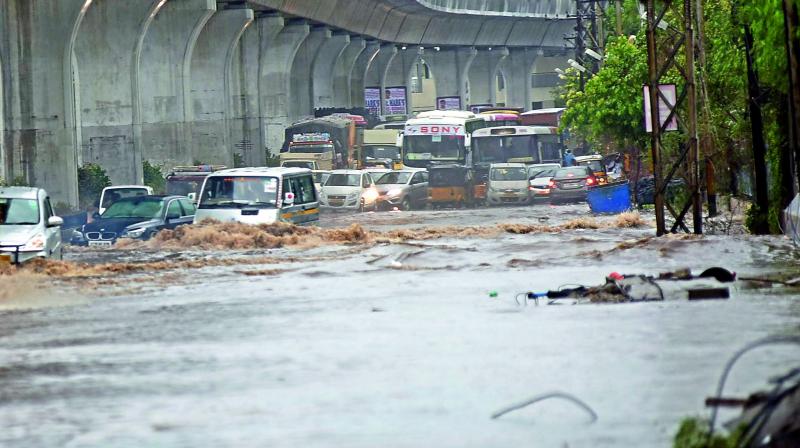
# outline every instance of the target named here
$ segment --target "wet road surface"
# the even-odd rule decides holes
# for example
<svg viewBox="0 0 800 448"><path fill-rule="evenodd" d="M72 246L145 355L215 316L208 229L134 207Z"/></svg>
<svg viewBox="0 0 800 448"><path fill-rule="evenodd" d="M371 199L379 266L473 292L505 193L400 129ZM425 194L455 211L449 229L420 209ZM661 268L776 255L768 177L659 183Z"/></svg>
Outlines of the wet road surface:
<svg viewBox="0 0 800 448"><path fill-rule="evenodd" d="M665 302L609 305L516 306L514 296L517 292L554 289L567 284L599 285L610 271L651 274L683 267L699 270L720 265L744 275L763 275L795 269L798 257L787 241L776 237L716 236L650 239L653 229L604 227L523 234L481 232L391 243L320 245L308 248L226 251L74 251L68 256L75 261L186 260L238 260L233 265L219 263L70 281L47 291L27 306L18 303L0 310L0 446L132 447L151 446L390 447L669 446L681 418L704 414L703 404L728 357L744 344L767 335L798 334L798 291L755 289L738 282L729 301L687 302L679 288L669 285ZM331 229L357 223L372 231L454 226L490 227L499 224L558 225L588 214L583 205L489 209L324 215L321 225ZM775 348L748 355L732 375L728 395L739 396L764 387L766 380L800 358L797 350ZM590 423L587 414L565 401L546 401L492 421L489 415L505 406L554 390L577 396L597 412L598 422ZM264 258L293 257L290 263L265 263Z"/></svg>

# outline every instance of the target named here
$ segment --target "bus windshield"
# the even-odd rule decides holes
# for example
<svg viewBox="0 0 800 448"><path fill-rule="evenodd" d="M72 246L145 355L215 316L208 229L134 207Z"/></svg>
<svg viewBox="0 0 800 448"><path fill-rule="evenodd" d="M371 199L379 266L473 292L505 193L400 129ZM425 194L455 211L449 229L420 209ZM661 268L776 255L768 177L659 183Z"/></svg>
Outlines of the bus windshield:
<svg viewBox="0 0 800 448"><path fill-rule="evenodd" d="M466 154L465 135L414 135L404 137L404 149L405 159L411 161L459 161L464 159Z"/></svg>
<svg viewBox="0 0 800 448"><path fill-rule="evenodd" d="M274 177L256 176L214 176L208 178L205 184L198 208L202 209L219 208L239 208L246 207L266 208L275 207L277 202L278 179Z"/></svg>
<svg viewBox="0 0 800 448"><path fill-rule="evenodd" d="M476 163L503 163L514 162L539 163L539 157L535 135L529 135L509 136L496 136L473 138L472 146L473 148L473 161Z"/></svg>

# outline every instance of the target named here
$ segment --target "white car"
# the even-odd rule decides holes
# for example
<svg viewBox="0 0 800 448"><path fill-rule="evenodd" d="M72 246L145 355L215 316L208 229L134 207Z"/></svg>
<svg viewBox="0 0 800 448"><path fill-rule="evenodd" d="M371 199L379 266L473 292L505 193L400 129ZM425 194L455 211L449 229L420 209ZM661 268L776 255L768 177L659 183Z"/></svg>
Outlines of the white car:
<svg viewBox="0 0 800 448"><path fill-rule="evenodd" d="M102 190L98 210L98 214L102 215L110 205L119 200L124 198L145 196L154 194L152 187L141 185L120 185L107 187Z"/></svg>
<svg viewBox="0 0 800 448"><path fill-rule="evenodd" d="M363 211L377 209L379 194L375 186L374 180L368 172L360 170L334 170L322 186L320 200L321 207L335 209L349 209Z"/></svg>
<svg viewBox="0 0 800 448"><path fill-rule="evenodd" d="M521 163L497 163L490 165L489 175L487 187L487 203L490 205L513 204L528 204L530 200L527 166Z"/></svg>
<svg viewBox="0 0 800 448"><path fill-rule="evenodd" d="M62 259L63 249L61 234L62 218L55 216L47 192L43 189L31 187L0 187L0 262L11 263L20 263L37 258L49 258Z"/></svg>
<svg viewBox="0 0 800 448"><path fill-rule="evenodd" d="M550 164L536 164L528 166L529 188L531 200L535 200L538 198L548 198L550 194L550 181L558 169L562 166L556 163L552 163Z"/></svg>

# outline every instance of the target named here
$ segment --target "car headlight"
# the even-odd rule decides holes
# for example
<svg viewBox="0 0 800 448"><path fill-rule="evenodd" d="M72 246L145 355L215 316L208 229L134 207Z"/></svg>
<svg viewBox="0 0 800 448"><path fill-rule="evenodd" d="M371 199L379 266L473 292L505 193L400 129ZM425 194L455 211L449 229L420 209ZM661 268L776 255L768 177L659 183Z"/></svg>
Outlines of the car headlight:
<svg viewBox="0 0 800 448"><path fill-rule="evenodd" d="M397 188L389 190L386 194L388 196L398 196L402 194L402 189Z"/></svg>
<svg viewBox="0 0 800 448"><path fill-rule="evenodd" d="M138 228L136 229L130 229L124 232L122 236L130 238L138 238L142 236L146 230L145 228Z"/></svg>
<svg viewBox="0 0 800 448"><path fill-rule="evenodd" d="M25 246L20 249L23 251L39 251L44 249L45 245L45 240L44 235L40 233L35 235L30 239L28 241Z"/></svg>
<svg viewBox="0 0 800 448"><path fill-rule="evenodd" d="M80 230L76 229L74 229L72 233L72 239L76 239L78 240L83 239L83 234Z"/></svg>

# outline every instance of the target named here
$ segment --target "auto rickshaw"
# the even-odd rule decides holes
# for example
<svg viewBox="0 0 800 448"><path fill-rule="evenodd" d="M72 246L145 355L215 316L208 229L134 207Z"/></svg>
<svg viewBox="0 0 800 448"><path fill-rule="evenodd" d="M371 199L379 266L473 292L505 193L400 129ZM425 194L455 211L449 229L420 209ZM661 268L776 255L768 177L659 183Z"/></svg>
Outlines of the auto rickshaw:
<svg viewBox="0 0 800 448"><path fill-rule="evenodd" d="M444 164L440 165L432 165L428 168L429 174L429 181L428 196L429 204L434 208L439 208L443 206L453 206L457 207L470 206L474 203L473 190L474 192L474 177L472 169L464 165L452 164Z"/></svg>
<svg viewBox="0 0 800 448"><path fill-rule="evenodd" d="M603 156L598 154L593 154L595 155L579 156L575 157L575 164L579 166L590 166L599 185L608 184L608 174L607 174Z"/></svg>

